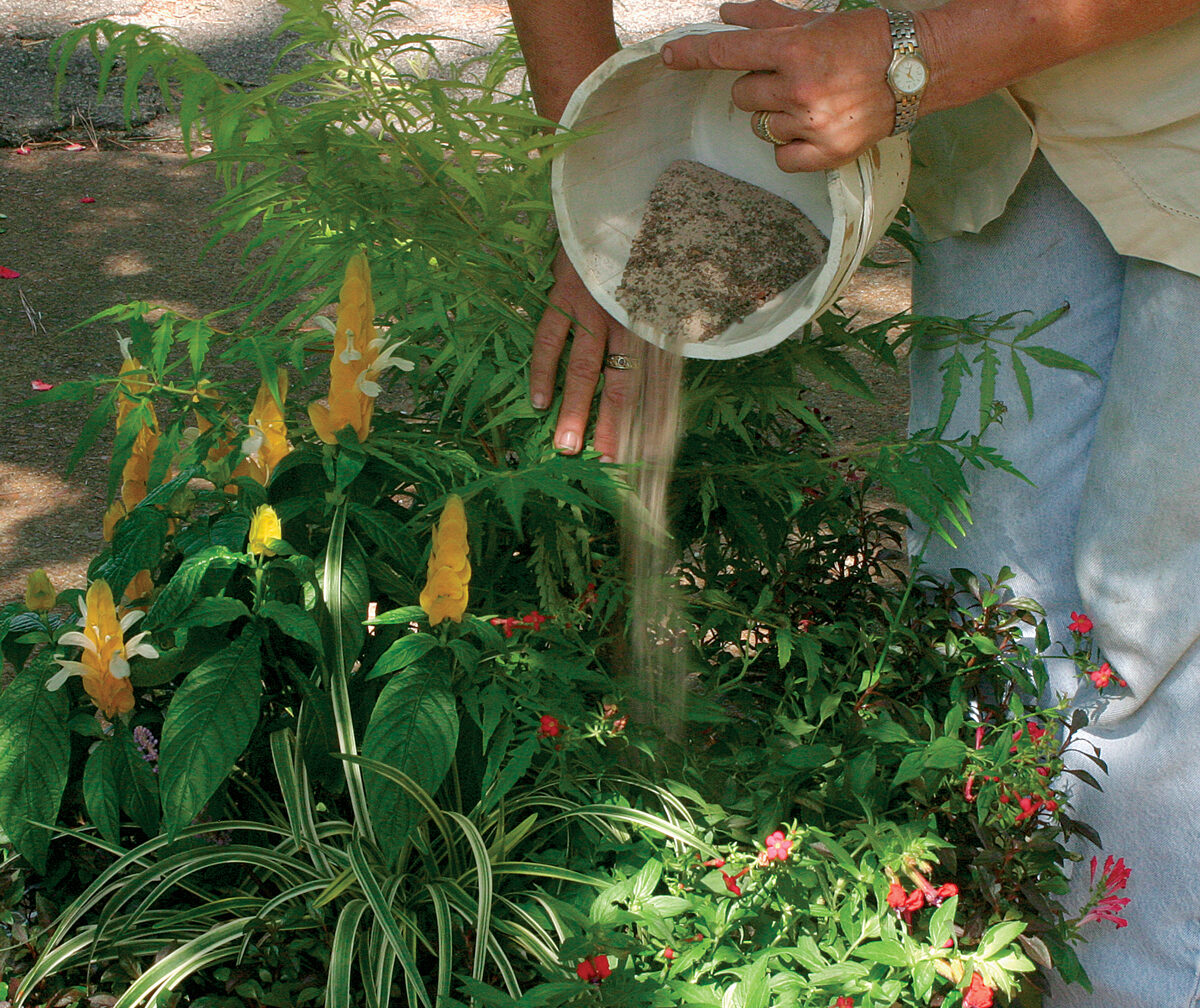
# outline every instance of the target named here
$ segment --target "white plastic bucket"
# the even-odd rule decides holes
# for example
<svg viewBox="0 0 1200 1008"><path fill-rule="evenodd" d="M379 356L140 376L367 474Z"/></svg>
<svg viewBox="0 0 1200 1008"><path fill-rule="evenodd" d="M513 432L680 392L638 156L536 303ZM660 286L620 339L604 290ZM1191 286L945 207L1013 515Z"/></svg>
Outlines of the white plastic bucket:
<svg viewBox="0 0 1200 1008"><path fill-rule="evenodd" d="M740 29L718 23L686 26L630 46L611 57L578 86L561 117L561 128L584 133L555 155L550 183L562 245L593 296L614 318L646 340L665 347L666 336L647 325L634 325L615 297L651 192L661 173L677 158L697 161L791 201L830 239L829 252L822 266L716 336L683 345L684 356L708 359L730 359L769 349L795 333L832 304L849 283L863 258L881 237L902 203L910 165L907 137L889 137L842 169L810 173L785 173L775 164L773 147L752 135L749 114L733 106L729 92L740 71L670 71L658 55L664 43L683 35Z"/></svg>

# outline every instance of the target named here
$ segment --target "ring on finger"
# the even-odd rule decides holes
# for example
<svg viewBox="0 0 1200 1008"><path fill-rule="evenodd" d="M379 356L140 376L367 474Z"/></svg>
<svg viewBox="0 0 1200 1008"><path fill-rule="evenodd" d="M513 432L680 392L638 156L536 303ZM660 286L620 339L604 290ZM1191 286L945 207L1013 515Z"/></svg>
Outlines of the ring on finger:
<svg viewBox="0 0 1200 1008"><path fill-rule="evenodd" d="M790 142L780 138L774 134L770 127L770 119L772 112L768 110L761 110L754 113L752 120L752 130L756 137L775 146L782 146Z"/></svg>
<svg viewBox="0 0 1200 1008"><path fill-rule="evenodd" d="M612 353L605 356L605 367L615 370L637 370L640 366L640 358L632 355L617 353Z"/></svg>

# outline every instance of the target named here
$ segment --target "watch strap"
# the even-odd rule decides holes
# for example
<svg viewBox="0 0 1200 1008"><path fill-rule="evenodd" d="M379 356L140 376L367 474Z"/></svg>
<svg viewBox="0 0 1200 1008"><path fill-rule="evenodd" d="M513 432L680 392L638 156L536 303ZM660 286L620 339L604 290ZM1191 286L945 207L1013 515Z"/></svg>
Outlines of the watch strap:
<svg viewBox="0 0 1200 1008"><path fill-rule="evenodd" d="M914 56L924 62L917 38L914 17L909 11L888 9L887 13L893 52L893 59L888 75L900 56ZM893 87L889 75L889 83L895 99L895 120L892 136L908 132L915 124L920 103L921 93L906 94Z"/></svg>

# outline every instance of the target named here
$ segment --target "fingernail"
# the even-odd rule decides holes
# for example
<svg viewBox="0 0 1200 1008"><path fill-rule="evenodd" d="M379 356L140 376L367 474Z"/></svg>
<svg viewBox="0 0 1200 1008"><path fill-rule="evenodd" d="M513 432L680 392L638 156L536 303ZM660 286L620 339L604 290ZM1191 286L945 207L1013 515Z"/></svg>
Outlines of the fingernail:
<svg viewBox="0 0 1200 1008"><path fill-rule="evenodd" d="M661 51L661 57L664 63L669 66L673 63L674 57L672 50L668 47L664 47Z"/></svg>
<svg viewBox="0 0 1200 1008"><path fill-rule="evenodd" d="M577 433L570 431L563 434L556 439L555 447L560 451L569 454L575 453L579 447L579 437Z"/></svg>
<svg viewBox="0 0 1200 1008"><path fill-rule="evenodd" d="M547 396L543 393L538 392L531 395L531 401L534 408L542 411L548 407L548 401Z"/></svg>

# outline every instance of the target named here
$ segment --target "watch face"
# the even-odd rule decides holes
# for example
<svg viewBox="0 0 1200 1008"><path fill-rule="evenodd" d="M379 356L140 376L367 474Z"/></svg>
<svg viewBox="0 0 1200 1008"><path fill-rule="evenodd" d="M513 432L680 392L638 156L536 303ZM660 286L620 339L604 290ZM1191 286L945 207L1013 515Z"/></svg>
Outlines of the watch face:
<svg viewBox="0 0 1200 1008"><path fill-rule="evenodd" d="M892 83L899 92L910 95L919 93L925 86L927 79L927 69L922 60L912 56L900 58L894 65L891 76Z"/></svg>

